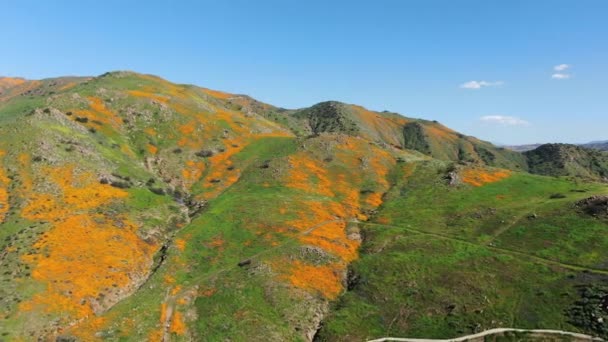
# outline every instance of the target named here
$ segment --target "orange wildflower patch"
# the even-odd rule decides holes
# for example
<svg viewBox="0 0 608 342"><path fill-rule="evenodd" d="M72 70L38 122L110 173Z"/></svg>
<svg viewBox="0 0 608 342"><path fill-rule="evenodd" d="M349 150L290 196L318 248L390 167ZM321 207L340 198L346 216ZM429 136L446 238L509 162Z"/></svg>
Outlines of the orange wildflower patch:
<svg viewBox="0 0 608 342"><path fill-rule="evenodd" d="M222 238L218 237L216 237L210 242L210 246L213 247L219 248L224 246L225 242Z"/></svg>
<svg viewBox="0 0 608 342"><path fill-rule="evenodd" d="M69 328L69 334L79 338L80 341L103 341L103 339L95 334L104 329L107 325L108 321L106 317L100 316L92 316L87 319L78 323L78 324L74 326Z"/></svg>
<svg viewBox="0 0 608 342"><path fill-rule="evenodd" d="M404 118L394 118L381 115L359 106L354 106L354 112L362 123L371 128L371 132L378 132L378 136L368 136L368 139L373 141L378 138L387 141L396 146L400 145L400 138L402 126L411 121Z"/></svg>
<svg viewBox="0 0 608 342"><path fill-rule="evenodd" d="M205 169L205 163L202 161L197 161L187 160L186 163L186 167L182 171L182 176L187 186L189 187L200 179Z"/></svg>
<svg viewBox="0 0 608 342"><path fill-rule="evenodd" d="M389 224L391 223L391 219L387 217L379 217L375 219L375 221L381 224Z"/></svg>
<svg viewBox="0 0 608 342"><path fill-rule="evenodd" d="M142 89L142 91L147 92L155 92L159 93L168 94L173 97L182 98L186 98L186 93L185 95L187 89L181 86L172 83L168 81L158 77L150 75L138 75L144 79L149 80L159 85L158 87L147 86Z"/></svg>
<svg viewBox="0 0 608 342"><path fill-rule="evenodd" d="M176 247L181 251L184 251L186 246L186 241L183 239L176 239L175 242Z"/></svg>
<svg viewBox="0 0 608 342"><path fill-rule="evenodd" d="M106 107L103 100L99 98L95 97L88 97L90 109L80 110L74 110L75 115L74 119L79 116L81 117L85 117L92 121L96 121L106 125L100 128L103 130L108 130L107 126L110 126L114 128L119 128L122 124L122 119L117 115Z"/></svg>
<svg viewBox="0 0 608 342"><path fill-rule="evenodd" d="M181 125L178 128L178 129L182 134L190 136L195 130L195 127L196 123L194 122L192 122L187 124Z"/></svg>
<svg viewBox="0 0 608 342"><path fill-rule="evenodd" d="M348 214L346 209L342 205L332 202L327 203L310 201L301 203L304 209L298 213L298 219L287 223L303 231L309 230L314 227L314 229L307 234L303 235L299 238L302 243L320 247L326 251L339 257L346 262L356 259L359 242L355 240L350 240L346 234L346 222L337 220L347 218Z"/></svg>
<svg viewBox="0 0 608 342"><path fill-rule="evenodd" d="M147 144L147 149L149 152L149 153L153 154L157 154L158 152L158 148L155 146L151 144Z"/></svg>
<svg viewBox="0 0 608 342"><path fill-rule="evenodd" d="M241 151L245 147L247 142L238 140L233 140L231 141L227 141L227 146L224 152L218 153L208 158L207 157L208 169L209 171L205 179L203 187L212 190L204 195L207 198L212 198L218 195L219 193L233 184L240 178L240 171L237 169L228 170L229 167L233 165L231 157Z"/></svg>
<svg viewBox="0 0 608 342"><path fill-rule="evenodd" d="M479 168L471 168L464 170L461 174L462 182L478 187L488 183L492 183L506 178L510 176L511 172L507 170L500 170L492 171Z"/></svg>
<svg viewBox="0 0 608 342"><path fill-rule="evenodd" d="M155 129L151 127L148 127L143 130L147 135L154 136L158 135L157 134L157 133Z"/></svg>
<svg viewBox="0 0 608 342"><path fill-rule="evenodd" d="M201 296L206 297L210 297L216 293L217 291L217 289L213 288L210 288L202 290L199 292Z"/></svg>
<svg viewBox="0 0 608 342"><path fill-rule="evenodd" d="M181 336L186 334L186 326L183 319L181 312L180 312L176 310L173 314L172 319L170 326L170 332L174 333Z"/></svg>
<svg viewBox="0 0 608 342"><path fill-rule="evenodd" d="M22 210L22 216L31 220L47 220L51 221L64 218L72 213L76 210L82 210L93 209L108 203L116 199L128 197L128 193L124 190L101 184L96 181L94 174L85 172L75 176L73 166L66 166L55 168L45 168L43 172L49 175L61 191L61 195L57 196L49 194L32 194L27 204Z"/></svg>
<svg viewBox="0 0 608 342"><path fill-rule="evenodd" d="M202 89L202 91L211 96L220 99L227 99L233 97L235 96L232 94L227 93L219 91L208 89Z"/></svg>
<svg viewBox="0 0 608 342"><path fill-rule="evenodd" d="M170 293L174 296L182 290L181 286L177 285L179 286L176 286L172 289Z"/></svg>
<svg viewBox="0 0 608 342"><path fill-rule="evenodd" d="M92 173L75 174L73 166L47 168L41 171L49 176L59 190L57 194L42 193L32 194L22 211L22 217L32 220L46 220L52 222L52 227L32 246L39 252L21 257L24 261L33 266L32 277L46 285L46 290L42 293L35 294L31 299L21 304L21 310L43 310L49 312L64 312L74 317L82 317L90 315L95 307L104 302L101 296L108 289L125 289L132 285L132 278L143 278L148 271L156 246L142 241L136 233L138 227L126 218L119 216L107 216L93 212L104 205L127 196L128 192L105 185L99 184Z"/></svg>
<svg viewBox="0 0 608 342"><path fill-rule="evenodd" d="M292 263L291 271L287 279L296 287L319 292L321 294L326 298L335 300L342 290L342 286L341 277L332 265L325 265L317 266L305 264L297 260Z"/></svg>
<svg viewBox="0 0 608 342"><path fill-rule="evenodd" d="M131 90L133 91L128 91L129 94L133 96L141 98L145 98L159 102L164 103L166 103L170 100L167 97L153 93L153 92L137 90Z"/></svg>
<svg viewBox="0 0 608 342"><path fill-rule="evenodd" d="M437 137L445 140L449 140L453 141L458 139L458 135L452 130L446 127L437 125L429 125L427 126L426 126L428 134L434 137Z"/></svg>
<svg viewBox="0 0 608 342"><path fill-rule="evenodd" d="M59 88L59 91L65 91L70 89L77 85L77 83L75 82L69 82Z"/></svg>
<svg viewBox="0 0 608 342"><path fill-rule="evenodd" d="M128 145L121 145L120 147L120 151L125 154L131 157L135 157L135 154Z"/></svg>
<svg viewBox="0 0 608 342"><path fill-rule="evenodd" d="M287 180L286 186L302 190L307 192L311 192L332 197L335 196L331 189L332 187L332 183L327 174L327 170L321 166L320 162L310 157L304 153L300 153L290 156L288 160L291 166Z"/></svg>
<svg viewBox="0 0 608 342"><path fill-rule="evenodd" d="M161 329L157 329L152 331L151 331L149 335L148 336L148 342L162 342L163 340L164 331Z"/></svg>
<svg viewBox="0 0 608 342"><path fill-rule="evenodd" d="M26 82L25 80L21 78L1 77L0 78L0 88L8 89L8 88L20 85Z"/></svg>
<svg viewBox="0 0 608 342"><path fill-rule="evenodd" d="M47 254L42 253L24 256L23 260L35 266L32 272L33 278L46 283L47 287L44 293L37 294L21 308L29 308L40 307L49 312L67 312L76 317L91 315L93 309L92 305L105 289L115 287L127 287L131 282L131 277L144 277L151 262L151 257L155 248L142 241L135 232L138 228L126 220L122 222L123 228L115 227L115 219L109 219L100 215L81 214L68 217L55 224L53 228L40 240L34 244L34 248L45 250Z"/></svg>
<svg viewBox="0 0 608 342"><path fill-rule="evenodd" d="M160 319L160 323L164 325L167 319L167 305L166 303L162 303L161 306Z"/></svg>
<svg viewBox="0 0 608 342"><path fill-rule="evenodd" d="M6 175L2 167L2 165L0 162L0 223L3 222L9 209L9 199L8 188L10 180ZM0 157L3 157L6 153L0 149Z"/></svg>
<svg viewBox="0 0 608 342"><path fill-rule="evenodd" d="M167 284L171 284L175 283L176 279L169 275L165 275L164 278L164 282Z"/></svg>

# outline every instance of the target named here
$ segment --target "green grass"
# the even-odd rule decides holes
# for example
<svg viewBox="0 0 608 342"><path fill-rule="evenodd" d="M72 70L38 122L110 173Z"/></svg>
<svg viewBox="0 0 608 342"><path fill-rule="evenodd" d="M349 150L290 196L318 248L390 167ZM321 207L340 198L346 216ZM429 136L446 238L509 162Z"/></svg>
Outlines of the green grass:
<svg viewBox="0 0 608 342"><path fill-rule="evenodd" d="M604 261L608 259L608 227L606 223L579 213L573 206L574 201L596 194L606 193L608 189L603 185L590 183L578 184L566 180L515 173L507 179L479 187L465 185L450 187L444 179L445 164L437 162L418 162L412 175L401 178L385 198L385 202L371 224L363 224L366 239L359 259L351 267L358 278L355 287L341 298L324 324L320 334L320 340L337 341L359 340L389 336L440 338L454 337L496 327L547 328L575 331L580 328L568 324L564 311L577 300L576 285L605 281L608 268ZM565 199L549 199L553 193L564 193ZM594 269L604 270L605 274L594 273ZM536 213L536 219L527 217ZM572 191L586 189L584 193ZM581 272L590 268L591 273Z"/></svg>

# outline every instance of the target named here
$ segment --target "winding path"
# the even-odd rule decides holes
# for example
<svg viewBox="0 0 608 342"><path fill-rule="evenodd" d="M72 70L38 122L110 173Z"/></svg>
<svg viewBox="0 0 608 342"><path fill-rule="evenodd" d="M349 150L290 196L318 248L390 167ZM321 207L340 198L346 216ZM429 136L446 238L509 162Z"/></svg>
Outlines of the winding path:
<svg viewBox="0 0 608 342"><path fill-rule="evenodd" d="M390 227L397 228L417 234L426 235L441 239L454 241L462 243L486 248L507 254L527 258L545 265L550 265L572 270L604 275L608 275L608 270L587 267L579 265L561 262L522 252L510 249L493 246L482 244L478 244L467 240L445 235L418 230L401 226L392 225L367 222L356 222L361 225Z"/></svg>
<svg viewBox="0 0 608 342"><path fill-rule="evenodd" d="M482 338L486 336L507 332L522 332L549 335L563 335L579 339L590 341L604 341L603 339L589 335L565 331L557 330L534 329L530 330L510 328L495 328L474 334L451 339L431 339L409 338L385 337L367 341L370 342L386 342L390 341L401 342L460 342L475 339Z"/></svg>

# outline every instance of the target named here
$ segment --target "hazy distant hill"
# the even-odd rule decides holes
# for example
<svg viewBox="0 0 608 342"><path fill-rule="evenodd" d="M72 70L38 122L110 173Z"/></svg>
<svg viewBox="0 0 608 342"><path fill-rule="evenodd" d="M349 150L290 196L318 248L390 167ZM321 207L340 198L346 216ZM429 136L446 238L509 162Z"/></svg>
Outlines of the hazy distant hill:
<svg viewBox="0 0 608 342"><path fill-rule="evenodd" d="M528 162L530 172L538 174L557 176L575 176L600 180L608 180L608 153L603 152L575 145L563 144L546 144L540 146L536 149L524 152Z"/></svg>
<svg viewBox="0 0 608 342"><path fill-rule="evenodd" d="M586 144L580 145L582 146L595 149L606 151L608 151L608 141L594 141L596 142L591 142Z"/></svg>

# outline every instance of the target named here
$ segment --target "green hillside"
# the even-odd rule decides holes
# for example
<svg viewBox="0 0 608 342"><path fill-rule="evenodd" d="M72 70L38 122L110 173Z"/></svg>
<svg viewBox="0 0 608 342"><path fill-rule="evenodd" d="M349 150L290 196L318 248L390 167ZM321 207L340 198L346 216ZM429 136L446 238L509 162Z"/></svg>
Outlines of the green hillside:
<svg viewBox="0 0 608 342"><path fill-rule="evenodd" d="M326 102L294 111L259 102L251 97L172 83L155 76L115 71L97 77L48 79L39 81L0 78L0 341L89 341L357 341L385 336L445 338L497 327L558 329L608 337L608 310L601 306L608 298L608 222L602 211L608 187L597 178L571 167L551 178L526 173L551 168L541 157L529 166L525 156L452 131L441 124L337 102ZM587 160L587 154L570 154L579 165L593 165L594 175L606 174L606 165Z"/></svg>
<svg viewBox="0 0 608 342"><path fill-rule="evenodd" d="M596 180L608 181L608 153L575 145L561 144L544 144L533 150L524 153L528 161L530 172L538 174L554 176L573 176Z"/></svg>

